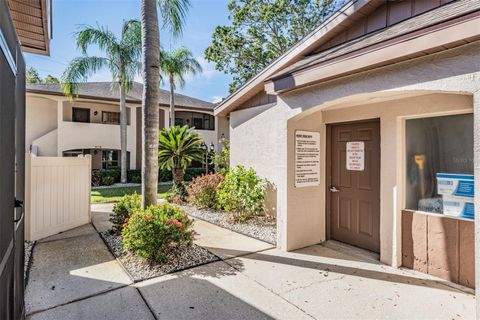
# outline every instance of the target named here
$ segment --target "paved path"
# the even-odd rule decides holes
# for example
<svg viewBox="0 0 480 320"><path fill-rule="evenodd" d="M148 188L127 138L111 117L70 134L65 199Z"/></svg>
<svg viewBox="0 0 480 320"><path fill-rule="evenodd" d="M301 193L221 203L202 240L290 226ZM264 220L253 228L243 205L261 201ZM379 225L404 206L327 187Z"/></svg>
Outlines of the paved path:
<svg viewBox="0 0 480 320"><path fill-rule="evenodd" d="M41 241L35 247L33 265L27 290L27 319L263 319L469 319L474 319L474 296L449 283L416 272L394 269L380 264L372 254L333 242L288 253L283 252L265 243L198 220L195 227L197 234L197 244L206 247L221 257L221 261L180 272L133 284L109 252L90 224ZM107 208L103 213L93 213L93 220L97 229L101 230L109 227Z"/></svg>

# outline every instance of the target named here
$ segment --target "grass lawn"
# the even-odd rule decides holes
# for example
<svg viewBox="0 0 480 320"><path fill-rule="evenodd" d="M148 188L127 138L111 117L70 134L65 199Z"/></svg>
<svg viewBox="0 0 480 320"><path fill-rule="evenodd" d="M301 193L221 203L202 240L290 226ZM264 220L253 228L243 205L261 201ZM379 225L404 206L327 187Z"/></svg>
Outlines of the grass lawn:
<svg viewBox="0 0 480 320"><path fill-rule="evenodd" d="M93 190L92 188L91 195L91 203L99 203L116 202L123 196L127 194L133 194L135 191L137 194L141 194L141 185L136 187L128 187L106 188L99 189ZM171 188L171 184L158 184L158 198L164 198L166 194Z"/></svg>

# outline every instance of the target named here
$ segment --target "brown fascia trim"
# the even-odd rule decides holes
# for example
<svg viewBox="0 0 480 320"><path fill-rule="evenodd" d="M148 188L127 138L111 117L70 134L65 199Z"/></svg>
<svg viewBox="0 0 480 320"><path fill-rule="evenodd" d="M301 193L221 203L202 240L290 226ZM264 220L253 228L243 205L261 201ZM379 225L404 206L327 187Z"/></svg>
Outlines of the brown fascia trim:
<svg viewBox="0 0 480 320"><path fill-rule="evenodd" d="M375 6L376 3L381 3L381 1L373 0L353 0L348 2L341 8L329 17L309 34L299 42L248 81L227 97L219 104L214 108L214 115L226 115L231 111L237 107L237 100L256 88L263 88L265 78L271 76L277 72L300 60L306 52L317 46L320 41L326 36L337 33L337 28L347 24L352 18L352 16L356 14L364 8Z"/></svg>
<svg viewBox="0 0 480 320"><path fill-rule="evenodd" d="M106 97L102 97L85 95L78 95L75 99L80 99L97 100L102 101L115 102L120 103L119 99ZM51 91L47 91L32 89L27 89L26 92L28 93L32 93L44 95L50 95L64 97L66 96L62 93ZM212 109L206 108L198 108L189 106L175 105L175 107L183 109L190 111L204 111L213 112L213 107ZM134 99L126 99L127 103L137 104L141 105L141 101ZM158 103L160 107L165 107L169 108L170 105Z"/></svg>
<svg viewBox="0 0 480 320"><path fill-rule="evenodd" d="M426 51L466 40L474 41L480 37L479 24L480 26L480 10L472 13L394 38L338 57L293 71L265 81L265 91L269 94L277 94L285 92L351 74L374 67L383 66L405 60Z"/></svg>
<svg viewBox="0 0 480 320"><path fill-rule="evenodd" d="M44 34L45 50L45 55L49 56L50 54L50 45L49 26L49 21L48 23L49 18L48 15L47 0L41 0L42 8L42 17Z"/></svg>

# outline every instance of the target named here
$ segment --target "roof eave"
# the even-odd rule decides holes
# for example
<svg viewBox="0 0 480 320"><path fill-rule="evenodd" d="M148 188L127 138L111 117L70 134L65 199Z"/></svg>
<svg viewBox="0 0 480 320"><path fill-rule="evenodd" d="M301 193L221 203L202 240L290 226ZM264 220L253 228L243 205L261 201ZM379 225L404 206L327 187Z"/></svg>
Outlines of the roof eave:
<svg viewBox="0 0 480 320"><path fill-rule="evenodd" d="M79 94L75 99L76 100L80 99L91 100L95 100L113 102L120 102L118 98L103 97ZM26 91L28 93L57 96L67 98L64 94L59 92L53 91L48 91L36 89L27 88ZM207 108L199 107L187 106L176 104L175 107L190 111L204 111L213 112L213 108ZM141 104L142 102L141 100L133 99L128 99L127 97L126 102L128 103L137 104ZM160 103L159 104L160 107L169 107L169 105Z"/></svg>
<svg viewBox="0 0 480 320"><path fill-rule="evenodd" d="M367 48L361 49L331 60L326 61L270 78L265 81L265 89L267 93L276 95L297 89L327 81L365 70L399 62L416 57L434 53L446 47L450 49L460 45L479 40L480 34L476 26L480 25L480 10L460 17L405 35L379 43Z"/></svg>

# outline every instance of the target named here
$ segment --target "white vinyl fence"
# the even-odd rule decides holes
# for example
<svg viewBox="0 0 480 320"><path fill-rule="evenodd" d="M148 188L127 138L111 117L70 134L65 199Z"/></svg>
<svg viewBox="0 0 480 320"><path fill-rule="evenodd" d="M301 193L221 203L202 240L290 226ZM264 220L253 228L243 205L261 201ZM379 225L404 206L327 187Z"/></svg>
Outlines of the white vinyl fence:
<svg viewBox="0 0 480 320"><path fill-rule="evenodd" d="M69 157L36 157L26 153L25 172L26 179L25 184L25 211L26 225L25 236L26 240L36 240L68 230L87 223L91 222L90 201L91 179L91 156Z"/></svg>

